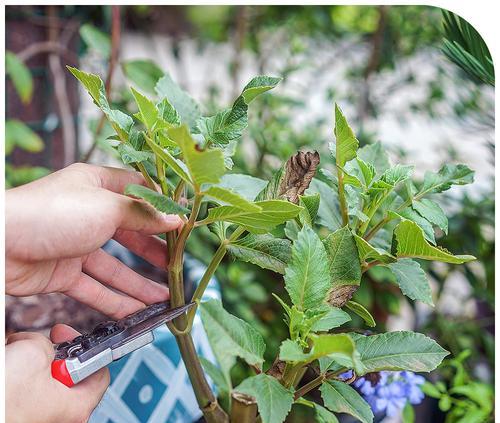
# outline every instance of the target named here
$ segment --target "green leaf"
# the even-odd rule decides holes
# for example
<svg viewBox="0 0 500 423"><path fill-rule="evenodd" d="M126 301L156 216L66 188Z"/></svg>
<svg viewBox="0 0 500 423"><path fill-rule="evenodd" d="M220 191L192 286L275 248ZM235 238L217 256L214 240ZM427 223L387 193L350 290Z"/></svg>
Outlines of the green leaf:
<svg viewBox="0 0 500 423"><path fill-rule="evenodd" d="M328 331L329 330L338 327L347 322L351 320L350 315L339 308L335 307L330 307L329 311L322 317L316 322L312 325L311 330L314 332Z"/></svg>
<svg viewBox="0 0 500 423"><path fill-rule="evenodd" d="M146 97L131 87L131 90L134 97L139 108L139 112L141 117L141 120L145 125L148 130L153 130L159 118L158 111L154 103Z"/></svg>
<svg viewBox="0 0 500 423"><path fill-rule="evenodd" d="M330 275L328 265L328 258L324 246L316 233L310 228L305 225L299 233L297 238L292 248L292 258L289 265L286 269L285 276L285 287L293 303L301 310L305 310L315 308L325 301L326 296L331 287Z"/></svg>
<svg viewBox="0 0 500 423"><path fill-rule="evenodd" d="M450 389L449 393L453 395L462 395L470 399L475 402L485 410L492 410L493 398L493 393L492 388L488 385L484 383L476 382L472 381L467 383L467 385L459 386Z"/></svg>
<svg viewBox="0 0 500 423"><path fill-rule="evenodd" d="M35 166L20 166L14 167L6 163L5 166L5 175L6 187L13 187L23 185L25 184L41 178L50 174L51 170L47 168L43 167Z"/></svg>
<svg viewBox="0 0 500 423"><path fill-rule="evenodd" d="M302 208L286 201L278 200L258 201L254 203L262 209L258 212L250 212L234 206L222 206L209 209L207 218L203 222L206 224L221 220L241 225L250 232L257 233L263 233L267 232L276 226L283 223L288 220L293 218L299 214Z"/></svg>
<svg viewBox="0 0 500 423"><path fill-rule="evenodd" d="M365 336L354 333L350 333L351 338L355 341L356 347L360 354L364 369L364 374L384 370L392 370L396 371L405 370L416 372L429 372L435 369L449 353L440 346L433 340L422 334L408 331L396 331L375 335Z"/></svg>
<svg viewBox="0 0 500 423"><path fill-rule="evenodd" d="M279 423L283 422L290 411L294 401L293 392L287 389L280 384L276 378L263 373L246 379L234 390L252 396L256 398L259 414L263 423Z"/></svg>
<svg viewBox="0 0 500 423"><path fill-rule="evenodd" d="M87 46L92 49L100 53L106 59L110 57L111 51L111 44L110 37L105 33L101 31L91 24L84 24L79 28L80 35Z"/></svg>
<svg viewBox="0 0 500 423"><path fill-rule="evenodd" d="M422 391L426 394L425 395L438 399L441 398L442 394L439 389L429 382L427 380L421 387Z"/></svg>
<svg viewBox="0 0 500 423"><path fill-rule="evenodd" d="M373 166L376 170L376 174L380 175L384 173L390 166L389 159L385 150L380 142L376 142L371 144L366 145L358 150L357 154L358 158L363 160L366 163Z"/></svg>
<svg viewBox="0 0 500 423"><path fill-rule="evenodd" d="M5 122L5 154L7 155L11 153L15 146L29 152L34 153L41 152L44 148L44 142L38 135L25 124L19 120L13 119L7 119Z"/></svg>
<svg viewBox="0 0 500 423"><path fill-rule="evenodd" d="M371 409L367 402L351 387L347 384L339 381L330 380L323 383L320 388L322 398L326 407L330 410L336 413L346 413L358 419L363 423L371 423L374 417Z"/></svg>
<svg viewBox="0 0 500 423"><path fill-rule="evenodd" d="M221 179L221 180L218 184L220 187L233 190L245 198L249 201L254 201L261 190L266 186L267 182L261 179L253 177L248 175L240 174L225 174Z"/></svg>
<svg viewBox="0 0 500 423"><path fill-rule="evenodd" d="M349 228L346 226L332 233L326 238L323 241L327 254L332 284L333 288L344 285L359 285L361 278L361 269L357 247L355 240Z"/></svg>
<svg viewBox="0 0 500 423"><path fill-rule="evenodd" d="M207 142L220 146L227 145L230 141L239 139L242 135L243 130L248 126L248 104L257 96L275 87L282 78L276 78L264 76L260 76L254 78L246 85L241 94L234 102L232 108L219 112L215 116L209 117L203 117L198 120L198 128L203 135Z"/></svg>
<svg viewBox="0 0 500 423"><path fill-rule="evenodd" d="M438 204L431 200L427 199L422 199L419 201L415 201L412 206L419 214L433 224L439 227L446 235L448 232L448 220L444 212Z"/></svg>
<svg viewBox="0 0 500 423"><path fill-rule="evenodd" d="M307 224L312 226L317 215L320 203L320 197L318 193L313 195L305 196L299 196L299 205L304 208L299 215L299 218L303 224Z"/></svg>
<svg viewBox="0 0 500 423"><path fill-rule="evenodd" d="M124 194L133 196L145 200L155 208L161 212L171 214L176 214L180 215L189 213L189 209L181 206L170 198L151 189L141 185L130 184L125 187Z"/></svg>
<svg viewBox="0 0 500 423"><path fill-rule="evenodd" d="M391 263L396 261L396 258L386 251L380 248L374 247L361 237L355 234L354 236L358 250L359 256L360 261L362 262L370 260L379 261L383 263Z"/></svg>
<svg viewBox="0 0 500 423"><path fill-rule="evenodd" d="M155 89L160 99L167 98L169 102L177 111L181 119L181 123L188 125L189 128L193 128L201 114L198 104L193 100L191 96L182 89L174 82L169 74L165 73L163 77L159 79L155 87Z"/></svg>
<svg viewBox="0 0 500 423"><path fill-rule="evenodd" d="M339 229L342 225L342 222L338 197L338 193L324 182L317 179L313 178L309 188L306 190L306 194L309 195L319 193L320 197L320 202L318 210L318 222L332 231Z"/></svg>
<svg viewBox="0 0 500 423"><path fill-rule="evenodd" d="M286 340L281 344L279 356L279 360L290 362L295 364L300 363L308 364L322 357L328 356L332 360L348 368L355 368L362 372L362 366L353 340L347 334L322 334L318 335L310 335L309 339L313 342L311 349L308 353L304 353L299 345L290 339Z"/></svg>
<svg viewBox="0 0 500 423"><path fill-rule="evenodd" d="M228 383L221 369L211 362L202 356L198 356L199 359L202 365L204 370L212 380L216 386L219 392L218 393L219 395L231 392L231 387Z"/></svg>
<svg viewBox="0 0 500 423"><path fill-rule="evenodd" d="M33 91L33 79L29 68L13 52L7 51L5 53L5 72L11 79L15 89L24 104L31 102Z"/></svg>
<svg viewBox="0 0 500 423"><path fill-rule="evenodd" d="M162 70L153 61L145 59L139 60L130 60L122 63L122 69L126 77L136 84L140 89L150 93L155 93L155 87L158 81L164 74Z"/></svg>
<svg viewBox="0 0 500 423"><path fill-rule="evenodd" d="M418 199L419 198L428 193L439 193L448 190L453 185L465 185L473 182L474 178L474 171L473 171L465 165L461 164L456 165L446 164L441 168L437 174L427 171L424 176L424 182L421 188L417 194Z"/></svg>
<svg viewBox="0 0 500 423"><path fill-rule="evenodd" d="M263 355L265 350L265 345L261 335L254 328L244 321L230 314L222 307L222 303L218 300L213 299L200 304L200 311L203 324L213 351L224 373L228 373L230 369L235 362L235 357L239 357L249 364L261 369L264 361Z"/></svg>
<svg viewBox="0 0 500 423"><path fill-rule="evenodd" d="M179 126L181 122L180 117L174 107L170 103L167 98L162 99L156 106L160 117L164 121L171 125L175 126Z"/></svg>
<svg viewBox="0 0 500 423"><path fill-rule="evenodd" d="M131 117L121 111L111 109L106 98L104 84L99 76L81 71L68 65L67 68L83 85L93 99L95 104L101 109L108 119L113 128L118 134L121 140L126 141L133 126L133 121Z"/></svg>
<svg viewBox="0 0 500 423"><path fill-rule="evenodd" d="M254 212L258 212L263 209L255 203L250 202L238 194L228 189L223 188L219 186L211 186L203 193L206 195L214 199L223 205L229 205L237 207L246 211Z"/></svg>
<svg viewBox="0 0 500 423"><path fill-rule="evenodd" d="M186 126L170 128L167 132L169 136L182 150L184 161L195 185L200 186L205 183L218 183L225 172L224 158L221 149L209 149L200 151L196 148L196 144L194 140L191 136Z"/></svg>
<svg viewBox="0 0 500 423"><path fill-rule="evenodd" d="M316 413L316 419L317 423L339 423L339 421L335 415L325 408L320 405L315 403L314 405Z"/></svg>
<svg viewBox="0 0 500 423"><path fill-rule="evenodd" d="M343 167L345 163L355 158L359 144L359 142L354 134L341 110L337 104L335 104L335 126L336 148L336 165Z"/></svg>
<svg viewBox="0 0 500 423"><path fill-rule="evenodd" d="M375 327L376 323L373 317L370 313L365 307L358 303L353 301L348 301L345 306L362 318L366 324L370 327Z"/></svg>
<svg viewBox="0 0 500 423"><path fill-rule="evenodd" d="M185 165L182 161L177 159L171 155L167 149L163 148L157 144L152 141L149 137L145 136L144 138L151 149L156 156L160 158L163 162L169 166L172 170L175 173L182 179L186 182L192 184L193 182L190 175L188 174L188 170Z"/></svg>
<svg viewBox="0 0 500 423"><path fill-rule="evenodd" d="M470 261L475 260L475 257L470 255L453 255L444 249L430 245L425 239L422 229L415 223L409 220L404 220L395 227L394 236L396 243L395 249L397 257L412 257L427 260L432 260L450 263L459 264Z"/></svg>
<svg viewBox="0 0 500 423"><path fill-rule="evenodd" d="M406 180L410 177L413 171L414 167L415 166L403 165L398 164L386 170L381 177L380 180L392 186L396 186L397 184Z"/></svg>
<svg viewBox="0 0 500 423"><path fill-rule="evenodd" d="M401 219L401 218L410 220L416 223L423 231L425 239L433 244L436 244L435 237L434 229L431 223L427 219L423 217L412 208L408 207L398 213L391 211L388 212L388 217L393 218Z"/></svg>
<svg viewBox="0 0 500 423"><path fill-rule="evenodd" d="M415 414L414 409L410 402L408 400L404 407L402 413L402 419L403 423L414 423L415 421Z"/></svg>
<svg viewBox="0 0 500 423"><path fill-rule="evenodd" d="M394 263L389 264L388 266L394 274L403 294L412 299L421 301L429 305L433 306L432 295L431 289L425 273L421 268L418 262L410 259L402 259Z"/></svg>
<svg viewBox="0 0 500 423"><path fill-rule="evenodd" d="M120 156L123 163L126 164L135 163L139 163L155 157L151 152L147 151L139 151L135 149L130 144L120 143L116 148L116 149Z"/></svg>
<svg viewBox="0 0 500 423"><path fill-rule="evenodd" d="M262 268L271 270L284 275L285 269L289 262L291 257L291 243L287 240L274 237L270 235L256 235L250 234L243 238L226 245L228 250L232 256L239 260L252 263Z"/></svg>

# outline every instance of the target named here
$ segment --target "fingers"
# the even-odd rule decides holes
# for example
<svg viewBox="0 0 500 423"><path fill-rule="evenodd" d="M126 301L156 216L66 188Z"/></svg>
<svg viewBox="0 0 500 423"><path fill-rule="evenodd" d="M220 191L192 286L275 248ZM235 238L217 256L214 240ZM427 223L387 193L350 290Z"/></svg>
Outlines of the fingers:
<svg viewBox="0 0 500 423"><path fill-rule="evenodd" d="M113 238L122 245L154 266L161 268L165 268L168 263L168 258L165 241L157 237L144 235L137 232L118 229Z"/></svg>
<svg viewBox="0 0 500 423"><path fill-rule="evenodd" d="M133 298L122 295L107 288L88 275L82 273L77 281L71 285L69 289L64 291L65 294L77 300L114 319L119 319L145 307L145 304Z"/></svg>
<svg viewBox="0 0 500 423"><path fill-rule="evenodd" d="M123 194L125 187L129 184L134 184L145 185L146 183L143 177L139 172L110 167L104 167L80 163L75 163L69 167L69 169L81 171L94 177L92 180L93 184L97 187L103 188L116 193Z"/></svg>
<svg viewBox="0 0 500 423"><path fill-rule="evenodd" d="M52 342L56 344L72 340L80 334L80 333L71 327L67 325L63 324L57 324L50 330L50 338Z"/></svg>
<svg viewBox="0 0 500 423"><path fill-rule="evenodd" d="M82 414L90 415L94 409L99 403L107 388L110 382L110 374L108 368L103 368L98 371L77 384L70 388L70 394L74 397L74 401L79 403L79 407L81 407L85 410Z"/></svg>
<svg viewBox="0 0 500 423"><path fill-rule="evenodd" d="M83 271L97 280L130 296L137 299L146 304L150 304L162 301L166 301L169 297L169 289L140 275L121 262L121 261L100 249L89 255L83 264Z"/></svg>
<svg viewBox="0 0 500 423"><path fill-rule="evenodd" d="M49 363L54 358L54 350L52 342L47 338L41 334L32 332L20 332L9 335L6 341L6 345L10 345L18 342L29 341L24 344L23 350L30 360L34 360L39 363Z"/></svg>
<svg viewBox="0 0 500 423"><path fill-rule="evenodd" d="M136 231L149 235L172 231L178 228L182 225L182 221L178 215L167 215L157 211L151 206L139 200L137 200L121 195L115 194L119 213L117 225L117 229Z"/></svg>

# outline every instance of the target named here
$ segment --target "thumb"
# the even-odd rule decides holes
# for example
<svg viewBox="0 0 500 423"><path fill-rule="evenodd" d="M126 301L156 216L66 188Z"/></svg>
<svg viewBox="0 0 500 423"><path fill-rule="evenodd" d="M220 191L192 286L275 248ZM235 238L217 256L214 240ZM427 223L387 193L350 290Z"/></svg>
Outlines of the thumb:
<svg viewBox="0 0 500 423"><path fill-rule="evenodd" d="M157 211L151 206L143 201L130 198L123 195L112 193L119 197L119 220L117 229L136 231L148 235L163 233L172 231L182 226L183 222L179 216L166 214Z"/></svg>

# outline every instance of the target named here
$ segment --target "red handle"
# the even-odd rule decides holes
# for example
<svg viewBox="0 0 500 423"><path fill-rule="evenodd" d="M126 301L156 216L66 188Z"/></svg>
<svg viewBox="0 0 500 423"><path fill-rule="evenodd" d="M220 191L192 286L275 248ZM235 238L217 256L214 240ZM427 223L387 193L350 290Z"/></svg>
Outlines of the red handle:
<svg viewBox="0 0 500 423"><path fill-rule="evenodd" d="M51 372L53 377L58 380L65 385L69 387L74 386L74 383L67 368L65 359L60 359L58 360L54 360L51 365Z"/></svg>

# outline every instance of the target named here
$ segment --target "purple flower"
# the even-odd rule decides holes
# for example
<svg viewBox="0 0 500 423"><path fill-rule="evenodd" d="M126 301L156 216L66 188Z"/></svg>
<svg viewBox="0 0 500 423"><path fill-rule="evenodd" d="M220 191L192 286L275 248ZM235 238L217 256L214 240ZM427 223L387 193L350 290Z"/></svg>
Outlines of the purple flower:
<svg viewBox="0 0 500 423"><path fill-rule="evenodd" d="M363 396L375 413L383 413L388 416L395 416L399 414L407 402L414 404L419 404L425 396L419 387L426 381L423 377L408 371L396 372L383 371L377 374L370 374L356 380L353 384Z"/></svg>

